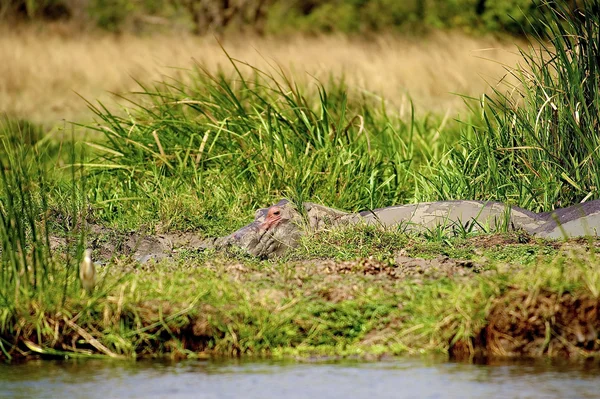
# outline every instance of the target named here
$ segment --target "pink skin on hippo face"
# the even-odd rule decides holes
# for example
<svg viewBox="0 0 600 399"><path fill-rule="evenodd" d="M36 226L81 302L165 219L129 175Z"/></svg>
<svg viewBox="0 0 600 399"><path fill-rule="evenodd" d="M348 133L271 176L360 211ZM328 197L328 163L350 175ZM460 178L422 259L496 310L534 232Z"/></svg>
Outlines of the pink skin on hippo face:
<svg viewBox="0 0 600 399"><path fill-rule="evenodd" d="M240 247L255 256L266 258L281 255L291 247L295 246L299 240L301 234L300 228L297 224L302 218L292 203L286 200L282 200L269 208L257 210L254 221L248 225L243 227L225 238L223 242L215 242L216 246L223 246L232 245Z"/></svg>
<svg viewBox="0 0 600 399"><path fill-rule="evenodd" d="M283 209L276 205L272 205L268 210L266 218L264 222L260 226L260 228L266 231L277 226L282 220Z"/></svg>

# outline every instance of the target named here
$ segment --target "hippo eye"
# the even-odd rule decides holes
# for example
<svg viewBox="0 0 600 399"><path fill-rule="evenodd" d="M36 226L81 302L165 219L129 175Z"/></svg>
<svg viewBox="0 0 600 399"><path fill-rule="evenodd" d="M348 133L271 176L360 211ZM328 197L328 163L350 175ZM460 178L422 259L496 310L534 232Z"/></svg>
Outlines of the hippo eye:
<svg viewBox="0 0 600 399"><path fill-rule="evenodd" d="M278 210L272 213L274 214L272 215L279 216L281 212Z"/></svg>

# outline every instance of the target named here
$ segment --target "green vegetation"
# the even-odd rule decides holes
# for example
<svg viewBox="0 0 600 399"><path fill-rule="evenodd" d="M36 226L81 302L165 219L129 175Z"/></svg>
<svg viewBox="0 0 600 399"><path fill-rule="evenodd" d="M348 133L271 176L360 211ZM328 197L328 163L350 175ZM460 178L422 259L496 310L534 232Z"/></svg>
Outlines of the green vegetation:
<svg viewBox="0 0 600 399"><path fill-rule="evenodd" d="M534 0L414 0L406 1L384 0L258 0L236 1L194 0L151 0L137 1L115 0L93 0L86 2L72 2L64 0L7 0L0 5L0 18L11 20L73 20L81 25L92 23L105 30L114 31L132 30L143 31L184 27L198 34L204 34L209 32L246 31L275 34L300 32L309 33L327 32L358 33L398 30L410 31L434 28L457 28L469 31L507 32L514 34L531 33L544 25L537 20L557 8L557 4L568 3L571 8L577 7L577 1L561 2Z"/></svg>
<svg viewBox="0 0 600 399"><path fill-rule="evenodd" d="M102 123L96 129L106 136L106 148L97 147L101 159L94 164L107 165L94 184L102 184L108 174L117 185L111 191L96 189L94 202L108 201L115 196L141 199L114 213L104 213L109 220L122 221L123 212L146 212L149 220L156 216L155 207L169 203L174 190L192 195L194 199L181 205L194 207L194 212L207 215L236 214L231 208L252 209L281 197L287 197L298 202L306 200L318 201L336 207L356 210L386 206L413 200L414 171L429 160L444 152L445 141L434 140L442 121L432 116L407 121L388 115L383 104L361 97L350 99L344 83L330 82L327 88L319 84L302 89L284 75L276 76L256 70L249 80L238 68L235 76L212 76L200 70L191 75L191 83L173 81L156 86L151 90L145 87L132 101L141 105L127 109L127 116L121 117L102 108L93 107ZM161 223L176 223L171 209L166 209ZM448 130L445 139L455 141L459 134ZM191 227L179 223L179 229ZM231 60L237 68L244 66ZM148 200L153 205L144 207Z"/></svg>
<svg viewBox="0 0 600 399"><path fill-rule="evenodd" d="M52 155L55 145L40 137L40 128L27 122L2 119L0 123L0 148L1 152L0 187L2 198L0 210L0 240L1 244L0 297L1 305L0 322L3 332L0 338L0 348L5 357L11 358L7 351L12 345L4 339L4 332L19 329L14 323L15 317L24 309L36 308L40 305L55 312L66 306L71 297L79 293L78 287L74 285L77 259L82 243L81 224L71 226L64 254L59 257L51 251L49 214L51 213L50 196L58 196L60 191L49 186L49 171L57 157ZM74 222L82 213L75 200L70 207L64 203L61 209L65 216L69 215ZM70 192L81 191L81 187L76 186L84 181L72 167ZM26 323L31 324L35 319L28 319ZM73 150L70 159L75 160Z"/></svg>
<svg viewBox="0 0 600 399"><path fill-rule="evenodd" d="M0 272L0 352L5 360L37 354L52 356L126 356L183 355L396 354L429 351L460 353L461 344L495 354L556 355L597 355L597 337L573 333L574 326L599 331L598 320L576 306L599 307L600 270L593 240L563 244L535 242L524 234L475 236L467 230L454 237L435 231L419 237L371 228L325 232L308 239L285 259L263 262L241 254L179 253L171 260L141 265L124 254L99 267L97 289L90 295L83 292L77 278L82 248L97 245L85 226L107 225L119 231L142 228L150 232L192 230L203 236L223 235L250 219L252 210L285 196L297 202L309 200L349 210L381 207L397 203L458 198L497 199L536 210L549 210L585 199L597 199L598 65L600 22L597 0L588 0L584 21L558 7L543 23L557 34L552 47L543 47L539 54L524 52L529 67L514 70L521 83L510 96L499 90L461 123L413 112L410 120L402 120L380 102L353 92L334 76L330 82L302 87L276 68L267 73L231 59L237 73L212 75L199 67L182 78L148 86L142 82L129 107L118 113L90 102L99 122L90 128L104 136L76 144L72 139L58 143L27 122L4 120L1 128L0 233L2 265ZM501 341L513 329L530 341Z"/></svg>
<svg viewBox="0 0 600 399"><path fill-rule="evenodd" d="M497 89L494 96L484 98L478 110L483 116L482 121L464 129L461 147L451 153L432 174L436 176L431 185L444 197L469 198L480 198L480 193L486 193L487 198L516 203L534 211L546 210L598 197L599 179L598 150L600 146L598 131L600 114L600 72L598 64L600 25L597 2L586 2L587 8L580 13L570 14L567 7L558 7L555 15L541 19L545 34L553 39L548 44L538 36L539 50L521 49L525 64L510 71L518 82L506 92Z"/></svg>

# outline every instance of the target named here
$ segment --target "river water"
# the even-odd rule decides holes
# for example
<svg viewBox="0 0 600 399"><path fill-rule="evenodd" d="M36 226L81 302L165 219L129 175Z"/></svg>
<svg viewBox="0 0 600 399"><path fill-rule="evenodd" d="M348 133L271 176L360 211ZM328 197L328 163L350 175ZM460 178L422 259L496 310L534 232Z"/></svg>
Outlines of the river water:
<svg viewBox="0 0 600 399"><path fill-rule="evenodd" d="M86 360L82 361L34 361L13 365L0 365L0 398L245 398L284 398L288 399L303 398L486 398L600 398L600 364L596 361L575 363L543 361L500 362L484 365L445 362L428 359L395 359L379 362L331 362L225 361L183 361L179 362Z"/></svg>

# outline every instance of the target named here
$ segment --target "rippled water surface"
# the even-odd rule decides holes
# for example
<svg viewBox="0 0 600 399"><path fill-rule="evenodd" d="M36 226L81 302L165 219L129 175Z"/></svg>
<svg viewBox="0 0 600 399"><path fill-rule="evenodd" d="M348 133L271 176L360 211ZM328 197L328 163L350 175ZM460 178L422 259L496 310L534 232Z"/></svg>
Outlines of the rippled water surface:
<svg viewBox="0 0 600 399"><path fill-rule="evenodd" d="M418 359L403 359L377 362L307 363L273 362L244 362L186 361L174 363L143 361L138 362L93 360L83 361L36 361L14 365L0 365L0 397L23 398L305 398L482 398L600 398L600 365L596 362L574 363L540 362L506 362L487 365L461 364Z"/></svg>

